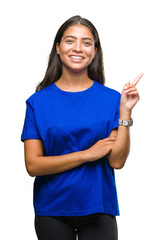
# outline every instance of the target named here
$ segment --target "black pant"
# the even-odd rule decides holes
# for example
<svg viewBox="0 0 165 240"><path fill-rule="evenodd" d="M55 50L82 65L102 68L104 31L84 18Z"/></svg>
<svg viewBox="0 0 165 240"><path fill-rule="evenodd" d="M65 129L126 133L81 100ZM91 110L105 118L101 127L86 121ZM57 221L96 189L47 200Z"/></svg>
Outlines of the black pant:
<svg viewBox="0 0 165 240"><path fill-rule="evenodd" d="M79 240L116 240L118 239L117 232L117 228L116 217L111 215L100 213L90 215L86 216L70 217L55 217L39 216L35 216L35 228L37 236L39 240L76 240L77 235Z"/></svg>

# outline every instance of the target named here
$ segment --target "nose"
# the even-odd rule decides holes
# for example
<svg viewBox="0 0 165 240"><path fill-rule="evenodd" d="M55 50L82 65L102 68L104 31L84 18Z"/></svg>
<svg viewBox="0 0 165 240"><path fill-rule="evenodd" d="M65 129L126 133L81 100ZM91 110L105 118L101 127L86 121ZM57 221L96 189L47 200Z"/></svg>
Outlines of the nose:
<svg viewBox="0 0 165 240"><path fill-rule="evenodd" d="M82 49L81 42L77 40L74 45L73 50L73 51L78 52L82 52Z"/></svg>

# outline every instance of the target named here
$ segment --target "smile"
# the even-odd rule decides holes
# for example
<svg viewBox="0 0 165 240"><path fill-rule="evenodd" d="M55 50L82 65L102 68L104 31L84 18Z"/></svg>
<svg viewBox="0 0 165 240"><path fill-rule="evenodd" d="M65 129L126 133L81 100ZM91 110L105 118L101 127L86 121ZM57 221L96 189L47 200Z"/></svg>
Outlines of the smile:
<svg viewBox="0 0 165 240"><path fill-rule="evenodd" d="M85 59L81 56L70 56L70 58L78 60L80 60Z"/></svg>

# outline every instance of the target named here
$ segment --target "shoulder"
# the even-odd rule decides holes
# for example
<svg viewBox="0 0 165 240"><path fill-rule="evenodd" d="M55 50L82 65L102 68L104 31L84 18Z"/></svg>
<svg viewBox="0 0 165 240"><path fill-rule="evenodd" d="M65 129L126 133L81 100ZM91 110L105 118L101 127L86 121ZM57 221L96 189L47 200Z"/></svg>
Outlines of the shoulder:
<svg viewBox="0 0 165 240"><path fill-rule="evenodd" d="M53 84L52 84L48 86L47 87L32 94L26 101L28 103L33 106L34 105L37 103L38 103L42 102L45 98L49 97L50 93L52 92Z"/></svg>
<svg viewBox="0 0 165 240"><path fill-rule="evenodd" d="M98 85L98 91L99 89L100 93L104 94L104 96L107 96L111 98L111 97L114 98L115 97L116 98L120 98L121 94L116 90L109 87L101 84L102 83L96 82L97 87Z"/></svg>

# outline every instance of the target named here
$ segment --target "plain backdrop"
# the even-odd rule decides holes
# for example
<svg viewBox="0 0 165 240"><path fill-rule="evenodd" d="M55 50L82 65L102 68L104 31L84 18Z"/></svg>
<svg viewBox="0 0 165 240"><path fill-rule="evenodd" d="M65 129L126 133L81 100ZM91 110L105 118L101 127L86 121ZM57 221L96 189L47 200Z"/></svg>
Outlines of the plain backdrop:
<svg viewBox="0 0 165 240"><path fill-rule="evenodd" d="M124 168L116 172L116 178L120 210L121 215L117 217L119 236L119 240L146 240L165 239L164 224L165 209L164 205L165 201L164 187L165 183L164 170L164 138L165 134L164 119L165 92L164 88L165 76L165 42L164 25L165 21L164 2L160 0L155 1L151 0L122 0L114 1L110 0L94 1L85 0L81 1L75 0L66 1L40 0L6 0L0 2L0 42L0 111L1 115L0 120L1 147L0 156L0 211L1 225L0 238L4 240L12 239L25 240L37 240L34 229L34 216L32 198L34 178L29 177L25 169L23 144L20 140L25 114L25 101L35 90L36 85L42 80L46 69L49 56L56 32L63 22L72 16L77 15L87 18L95 25L99 33L104 55L106 86L121 91L124 85L128 80L132 81L140 73L144 71L144 75L137 86L141 97L133 112L134 125L131 129L131 151Z"/></svg>

